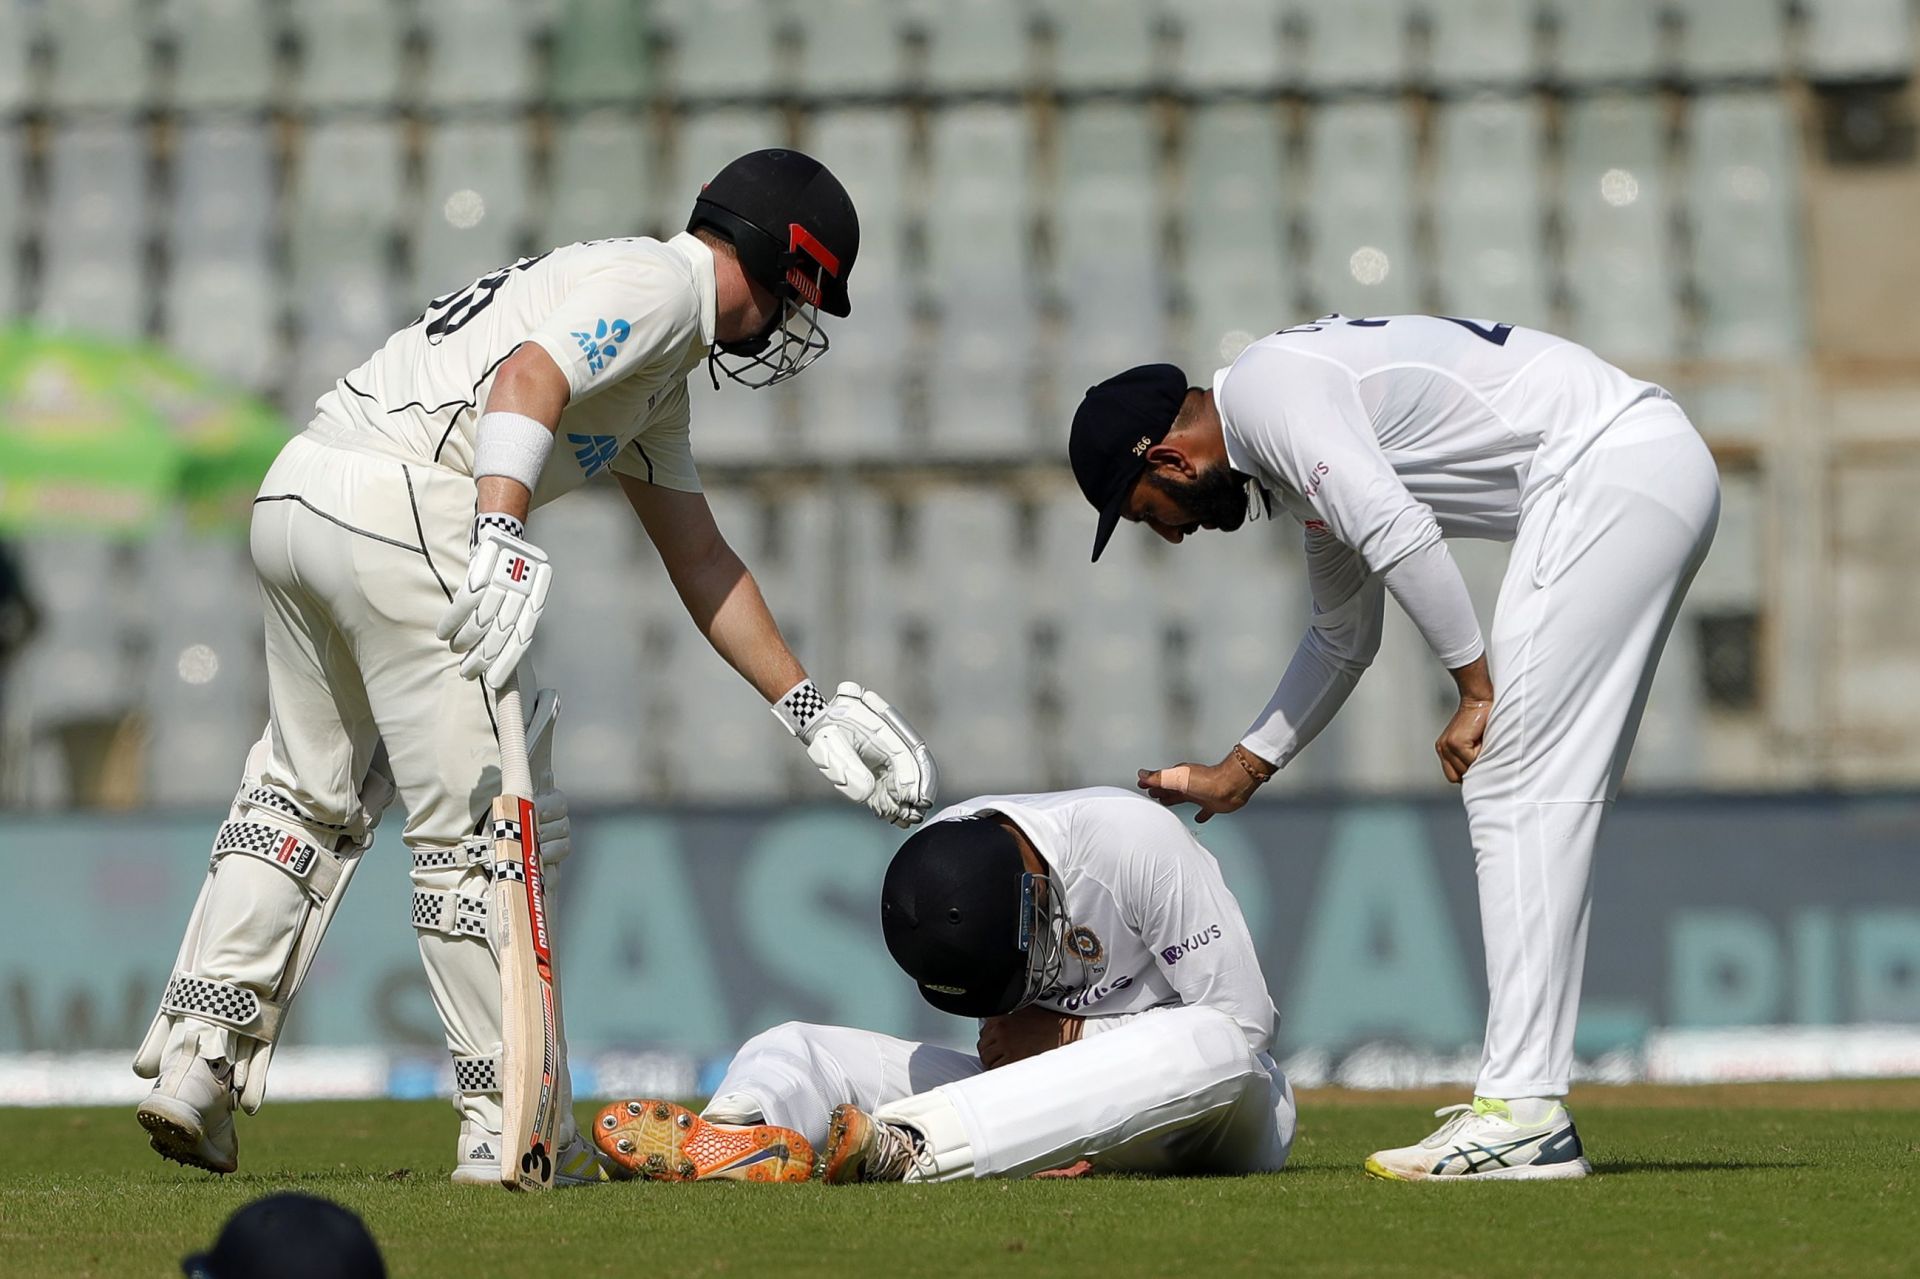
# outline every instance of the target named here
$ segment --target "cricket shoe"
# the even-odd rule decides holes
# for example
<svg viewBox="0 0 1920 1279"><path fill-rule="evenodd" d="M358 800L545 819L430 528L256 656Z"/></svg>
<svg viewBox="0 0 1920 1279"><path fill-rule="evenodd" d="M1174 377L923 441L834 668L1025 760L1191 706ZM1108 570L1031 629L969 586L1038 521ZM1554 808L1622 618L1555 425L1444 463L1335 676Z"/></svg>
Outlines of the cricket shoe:
<svg viewBox="0 0 1920 1279"><path fill-rule="evenodd" d="M613 1103L601 1110L594 1127L594 1141L604 1156L627 1175L650 1181L734 1180L760 1182L801 1182L810 1178L815 1154L809 1142L797 1131L770 1125L731 1125L712 1122L679 1105L662 1100L638 1099Z"/></svg>
<svg viewBox="0 0 1920 1279"><path fill-rule="evenodd" d="M911 1128L877 1119L852 1104L839 1104L831 1114L828 1139L817 1163L819 1179L830 1184L904 1181L921 1162L921 1140Z"/></svg>
<svg viewBox="0 0 1920 1279"><path fill-rule="evenodd" d="M501 1185L500 1154L503 1145L500 1134L488 1130L469 1120L463 1119L456 1161L451 1180L458 1184ZM563 1188L604 1183L613 1177L592 1144L577 1133L558 1148L554 1163L553 1186Z"/></svg>
<svg viewBox="0 0 1920 1279"><path fill-rule="evenodd" d="M1477 1097L1473 1103L1444 1107L1434 1113L1447 1121L1418 1145L1376 1152L1366 1160L1365 1170L1374 1177L1391 1180L1451 1182L1580 1178L1592 1172L1570 1114L1557 1100L1539 1122L1519 1123L1506 1101Z"/></svg>
<svg viewBox="0 0 1920 1279"><path fill-rule="evenodd" d="M220 1174L233 1173L237 1167L237 1140L233 1116L235 1097L231 1082L231 1066L223 1060L217 1065L182 1051L136 1110L136 1119L149 1132L152 1148L164 1158Z"/></svg>

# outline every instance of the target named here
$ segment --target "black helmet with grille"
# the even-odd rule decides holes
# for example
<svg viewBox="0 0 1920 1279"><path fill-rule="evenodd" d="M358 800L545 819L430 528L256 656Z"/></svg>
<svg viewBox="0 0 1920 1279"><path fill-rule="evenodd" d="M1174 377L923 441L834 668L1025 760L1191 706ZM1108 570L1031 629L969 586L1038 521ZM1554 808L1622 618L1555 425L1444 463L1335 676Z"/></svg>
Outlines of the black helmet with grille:
<svg viewBox="0 0 1920 1279"><path fill-rule="evenodd" d="M847 282L859 247L859 224L849 193L824 165L797 150L769 149L744 154L727 165L700 191L687 230L709 227L731 241L748 276L778 295L845 318L851 310Z"/></svg>

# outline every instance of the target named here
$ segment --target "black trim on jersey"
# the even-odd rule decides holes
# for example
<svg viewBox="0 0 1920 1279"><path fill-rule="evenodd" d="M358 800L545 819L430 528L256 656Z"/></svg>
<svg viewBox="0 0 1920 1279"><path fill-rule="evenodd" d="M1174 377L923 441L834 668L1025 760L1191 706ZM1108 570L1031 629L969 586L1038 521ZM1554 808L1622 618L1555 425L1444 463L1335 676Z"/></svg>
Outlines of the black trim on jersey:
<svg viewBox="0 0 1920 1279"><path fill-rule="evenodd" d="M345 530L408 552L426 554L423 549L386 536L356 527L314 506L302 496L293 494L259 496L253 499L253 504L288 501L294 502L315 515Z"/></svg>
<svg viewBox="0 0 1920 1279"><path fill-rule="evenodd" d="M632 446L646 465L647 472L646 481L650 485L654 483L654 465L642 446L635 440Z"/></svg>
<svg viewBox="0 0 1920 1279"><path fill-rule="evenodd" d="M382 408L386 414L391 415L417 408L429 415L438 413L450 408L456 410L434 451L431 460L437 464L454 427L459 410L478 407L478 400L470 399L447 402L431 408L416 400L395 408ZM509 358L520 349L524 342L515 346L486 369L470 389L470 395ZM354 386L345 376L339 382L354 394L377 404L381 403L377 397Z"/></svg>
<svg viewBox="0 0 1920 1279"><path fill-rule="evenodd" d="M452 593L445 580L439 572L427 547L422 519L418 507L414 488L409 468L403 465L401 469L406 483L411 511L420 543L420 550L449 605L453 599Z"/></svg>

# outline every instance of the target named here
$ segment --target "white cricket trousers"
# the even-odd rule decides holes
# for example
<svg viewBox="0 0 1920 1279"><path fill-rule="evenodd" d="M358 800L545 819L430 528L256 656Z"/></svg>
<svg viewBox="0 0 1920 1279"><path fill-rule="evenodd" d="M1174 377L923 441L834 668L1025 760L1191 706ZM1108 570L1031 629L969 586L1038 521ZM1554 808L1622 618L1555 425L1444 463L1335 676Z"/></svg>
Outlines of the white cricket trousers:
<svg viewBox="0 0 1920 1279"><path fill-rule="evenodd" d="M1488 649L1495 699L1480 755L1464 777L1463 793L1475 855L1489 992L1487 1027L1477 1094L1494 1098L1561 1097L1568 1090L1588 928L1593 850L1606 809L1617 792L1658 661L1688 586L1710 547L1719 511L1719 482L1712 455L1677 404L1663 399L1641 401L1615 421L1558 485L1523 514L1497 602Z"/></svg>
<svg viewBox="0 0 1920 1279"><path fill-rule="evenodd" d="M1084 1039L990 1071L972 1054L851 1028L787 1022L752 1038L736 1054L706 1113L718 1122L766 1122L794 1129L818 1147L826 1140L831 1109L847 1102L883 1119L910 1124L925 1136L932 1174L914 1179L1016 1178L1086 1160L1102 1171L1237 1174L1280 1170L1288 1156L1297 1123L1293 1094L1285 1076L1268 1055L1252 1053L1239 1026L1225 1013L1206 1007L1180 1007L1088 1021Z"/></svg>
<svg viewBox="0 0 1920 1279"><path fill-rule="evenodd" d="M414 922L432 996L455 1058L486 1058L497 1052L501 1034L499 968L484 935L486 892L483 874L458 853L499 789L499 758L489 696L481 683L460 677L456 658L434 629L466 567L474 481L449 470L386 452L321 420L286 445L267 475L253 509L251 547L264 607L270 717L257 779L321 823L348 824L358 812L361 785L380 746L408 818L402 835L413 856ZM292 930L304 907L289 878L243 858L228 858L216 876L207 909L210 938L195 962L195 974L271 991L284 953L268 943ZM498 1094L475 1090L456 1099L463 1116L494 1132L500 1129ZM423 926L421 893L453 895L441 931ZM394 925L404 927L399 903L393 903Z"/></svg>

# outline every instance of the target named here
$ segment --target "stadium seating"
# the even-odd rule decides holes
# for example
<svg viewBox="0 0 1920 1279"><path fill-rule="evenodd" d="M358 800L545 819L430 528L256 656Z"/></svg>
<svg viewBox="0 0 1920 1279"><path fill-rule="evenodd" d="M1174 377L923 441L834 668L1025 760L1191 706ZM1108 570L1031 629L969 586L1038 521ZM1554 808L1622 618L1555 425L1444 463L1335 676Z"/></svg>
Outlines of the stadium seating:
<svg viewBox="0 0 1920 1279"><path fill-rule="evenodd" d="M0 316L11 316L22 307L20 291L22 286L19 244L25 221L20 200L0 200ZM24 189L25 149L23 145L23 129L7 124L0 124L0 189L14 191Z"/></svg>
<svg viewBox="0 0 1920 1279"><path fill-rule="evenodd" d="M578 241L641 234L657 225L653 205L658 174L650 140L644 131L634 128L629 113L612 108L596 110L558 123L549 155L550 177L540 232L533 247L534 251Z"/></svg>
<svg viewBox="0 0 1920 1279"><path fill-rule="evenodd" d="M123 111L145 104L153 95L152 31L147 6L139 0L63 0L41 8L43 30L52 50L52 66L47 88L48 104L60 110Z"/></svg>
<svg viewBox="0 0 1920 1279"><path fill-rule="evenodd" d="M1715 357L1767 359L1785 356L1802 347L1804 306L1796 250L1799 234L1794 195L1798 187L1795 130L1784 102L1773 93L1714 94L1700 99L1691 117L1687 192L1692 214L1694 281L1701 305L1700 345L1704 354Z"/></svg>
<svg viewBox="0 0 1920 1279"><path fill-rule="evenodd" d="M248 112L276 99L279 87L276 11L254 0L165 0L160 25L175 54L167 101L177 109Z"/></svg>
<svg viewBox="0 0 1920 1279"><path fill-rule="evenodd" d="M833 97L898 93L903 86L906 70L905 30L901 8L894 0L809 0L797 16L803 20L797 87L808 96Z"/></svg>
<svg viewBox="0 0 1920 1279"><path fill-rule="evenodd" d="M1679 68L1689 77L1710 80L1726 77L1776 77L1786 65L1786 38L1785 7L1778 4L1756 4L1748 0L1674 0L1672 7L1681 23Z"/></svg>
<svg viewBox="0 0 1920 1279"><path fill-rule="evenodd" d="M1434 85L1447 92L1487 87L1515 87L1531 81L1536 75L1536 7L1533 0L1427 0L1421 11L1428 33L1428 77Z"/></svg>
<svg viewBox="0 0 1920 1279"><path fill-rule="evenodd" d="M1446 312L1550 328L1550 281L1548 276L1541 168L1545 128L1539 109L1528 99L1481 98L1443 107L1435 119L1431 200L1439 305Z"/></svg>
<svg viewBox="0 0 1920 1279"><path fill-rule="evenodd" d="M648 89L648 36L642 9L628 0L566 0L553 27L552 100L564 107L628 105Z"/></svg>
<svg viewBox="0 0 1920 1279"><path fill-rule="evenodd" d="M1366 101L1332 103L1315 112L1308 133L1307 181L1312 195L1301 207L1311 246L1304 266L1313 309L1354 315L1399 313L1418 309L1419 286L1414 237L1413 130L1411 121L1396 103Z"/></svg>
<svg viewBox="0 0 1920 1279"><path fill-rule="evenodd" d="M163 325L170 345L189 361L255 390L268 390L279 359L279 300L271 254L275 207L274 164L265 128L254 124L192 124L182 131L175 150L166 238L172 276L164 293Z"/></svg>
<svg viewBox="0 0 1920 1279"><path fill-rule="evenodd" d="M1387 89L1408 79L1411 7L1408 0L1345 0L1337 4L1324 4L1311 0L1285 0L1284 8L1296 38L1288 42L1285 80L1317 92Z"/></svg>
<svg viewBox="0 0 1920 1279"><path fill-rule="evenodd" d="M1610 0L1598 5L1586 0L1548 0L1547 9L1554 21L1552 74L1562 82L1583 86L1649 81L1663 70L1663 41L1661 28L1663 0Z"/></svg>
<svg viewBox="0 0 1920 1279"><path fill-rule="evenodd" d="M516 260L526 249L529 195L531 187L527 132L519 121L445 123L434 130L427 145L420 202L415 214L412 298L423 300L460 288L481 274Z"/></svg>
<svg viewBox="0 0 1920 1279"><path fill-rule="evenodd" d="M1804 0L1801 6L1805 14L1802 65L1809 78L1817 81L1898 80L1910 76L1915 58L1913 8L1904 0Z"/></svg>
<svg viewBox="0 0 1920 1279"><path fill-rule="evenodd" d="M306 108L391 107L401 98L404 32L399 9L385 0L331 0L325 5L289 5L288 20L299 51L299 73L294 101Z"/></svg>
<svg viewBox="0 0 1920 1279"><path fill-rule="evenodd" d="M938 93L968 93L1015 90L1028 85L1034 77L1031 33L1037 16L1029 0L917 0L915 26L924 34L928 47L926 78L928 88Z"/></svg>
<svg viewBox="0 0 1920 1279"><path fill-rule="evenodd" d="M1196 379L1232 358L1251 338L1290 323L1294 314L1287 252L1285 191L1281 179L1282 143L1275 112L1264 104L1231 104L1197 110L1190 116L1183 149L1187 164L1181 202L1185 231L1185 298L1188 314L1188 372Z"/></svg>
<svg viewBox="0 0 1920 1279"><path fill-rule="evenodd" d="M1177 54L1172 74L1176 85L1194 92L1260 92L1281 81L1281 15L1269 0L1176 0L1168 5L1167 17L1174 28Z"/></svg>
<svg viewBox="0 0 1920 1279"><path fill-rule="evenodd" d="M782 57L785 5L778 0L658 0L652 11L658 33L671 43L672 90L688 101L730 98L769 96L788 88L787 69Z"/></svg>
<svg viewBox="0 0 1920 1279"><path fill-rule="evenodd" d="M129 339L145 331L147 298L143 283L148 230L148 151L143 131L129 124L87 123L62 127L52 141L41 249L42 259L38 319L55 327Z"/></svg>
<svg viewBox="0 0 1920 1279"><path fill-rule="evenodd" d="M416 0L416 20L430 40L425 74L420 86L420 99L428 108L455 110L466 108L513 108L526 106L536 97L535 22L538 7L515 0Z"/></svg>
<svg viewBox="0 0 1920 1279"><path fill-rule="evenodd" d="M9 115L23 108L30 100L30 74L34 29L30 11L23 4L0 5L0 116Z"/></svg>
<svg viewBox="0 0 1920 1279"><path fill-rule="evenodd" d="M1571 335L1615 359L1658 359L1672 356L1679 337L1678 297L1671 242L1666 143L1659 104L1641 96L1612 95L1580 100L1567 112L1561 177L1561 213L1566 236L1565 267Z"/></svg>
<svg viewBox="0 0 1920 1279"><path fill-rule="evenodd" d="M1050 81L1055 88L1068 92L1137 88L1156 82L1160 7L1156 0L1041 0L1039 11L1050 38Z"/></svg>

